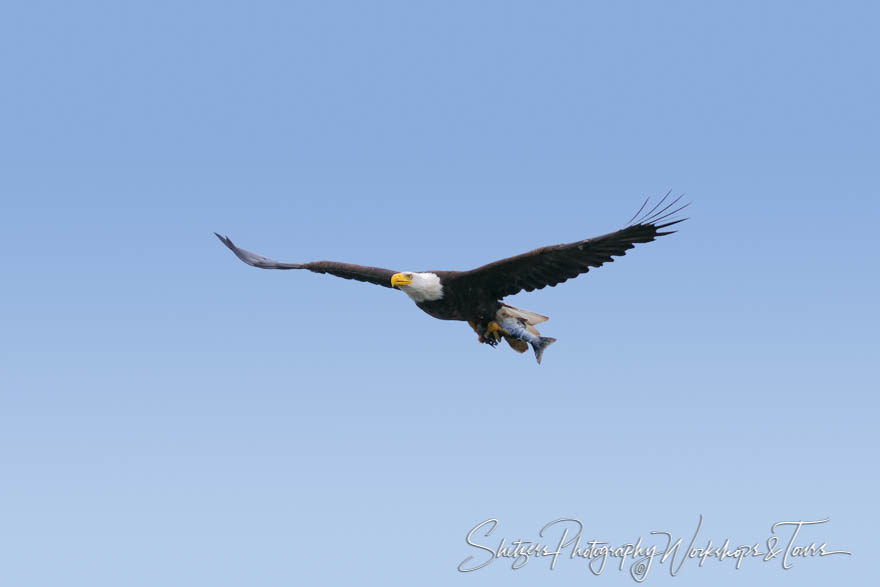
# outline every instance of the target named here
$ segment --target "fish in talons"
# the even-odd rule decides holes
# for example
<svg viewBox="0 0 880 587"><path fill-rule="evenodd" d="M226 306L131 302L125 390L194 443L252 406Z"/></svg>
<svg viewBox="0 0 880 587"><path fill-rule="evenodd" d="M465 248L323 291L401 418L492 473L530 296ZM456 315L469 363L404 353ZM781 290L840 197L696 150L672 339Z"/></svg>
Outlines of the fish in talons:
<svg viewBox="0 0 880 587"><path fill-rule="evenodd" d="M503 304L496 313L495 319L484 326L471 323L471 325L477 333L479 342L495 346L503 339L517 352L524 353L531 344L534 351L537 363L541 363L544 350L557 339L542 336L534 326L549 319L545 316Z"/></svg>

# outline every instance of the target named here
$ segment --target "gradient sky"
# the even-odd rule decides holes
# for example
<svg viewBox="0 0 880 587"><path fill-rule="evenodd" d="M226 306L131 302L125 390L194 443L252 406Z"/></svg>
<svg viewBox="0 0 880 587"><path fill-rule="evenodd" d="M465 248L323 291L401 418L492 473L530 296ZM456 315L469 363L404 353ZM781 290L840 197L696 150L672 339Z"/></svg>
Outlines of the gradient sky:
<svg viewBox="0 0 880 587"><path fill-rule="evenodd" d="M702 513L704 538L763 544L776 521L832 519L802 536L854 554L803 560L785 572L777 562L689 564L673 579L667 565L654 567L647 581L659 585L853 585L874 574L879 521L877 460L878 138L877 6L873 3L753 2L75 2L11 1L0 7L0 253L3 271L0 349L0 584L26 586L386 584L391 585L631 585L633 580L613 567L594 578L582 562L534 560L515 572L505 560L463 575L456 566L476 551L464 542L468 530L489 517L501 520L495 538L530 538L549 520L573 516L585 523L585 537L625 543L660 529L689 539ZM433 321L399 292L312 274L259 271L237 261L211 234L223 232L247 249L288 261L334 259L405 270L464 269L532 248L619 229L643 201L671 190L694 202L680 231L563 286L510 298L514 304L552 317L541 332L559 339L538 368L532 357L479 345L465 323Z"/></svg>

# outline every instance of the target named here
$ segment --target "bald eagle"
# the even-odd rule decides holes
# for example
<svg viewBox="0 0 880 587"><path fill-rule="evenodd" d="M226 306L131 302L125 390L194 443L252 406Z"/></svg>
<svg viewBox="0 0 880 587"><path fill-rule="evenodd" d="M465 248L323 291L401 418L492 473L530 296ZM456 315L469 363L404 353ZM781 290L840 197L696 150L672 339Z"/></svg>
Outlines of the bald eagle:
<svg viewBox="0 0 880 587"><path fill-rule="evenodd" d="M540 364L544 349L556 339L540 336L534 326L549 319L545 316L513 307L501 302L504 297L559 284L622 256L637 243L651 242L657 237L677 232L665 229L687 219L674 217L689 204L678 205L681 195L664 205L668 194L647 212L648 199L624 228L608 234L571 243L544 247L493 262L468 271L397 271L389 269L329 261L286 263L264 257L238 247L227 237L214 233L239 259L249 265L264 269L302 269L402 290L421 310L438 319L466 321L477 334L479 342L495 346L503 339L515 350L522 353L531 345Z"/></svg>

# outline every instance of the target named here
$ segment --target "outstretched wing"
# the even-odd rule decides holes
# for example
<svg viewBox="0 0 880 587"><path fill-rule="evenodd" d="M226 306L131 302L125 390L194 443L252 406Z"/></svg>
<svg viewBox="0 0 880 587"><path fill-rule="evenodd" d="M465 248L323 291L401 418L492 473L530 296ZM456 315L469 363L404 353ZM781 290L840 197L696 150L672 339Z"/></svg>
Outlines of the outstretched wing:
<svg viewBox="0 0 880 587"><path fill-rule="evenodd" d="M338 277L376 284L391 288L391 277L397 272L388 269L328 261L321 261L298 264L294 263L285 263L261 256L238 247L227 237L214 233L221 242L225 245L241 260L249 265L264 269L305 269L313 272L330 274Z"/></svg>
<svg viewBox="0 0 880 587"><path fill-rule="evenodd" d="M669 193L648 212L642 214L647 204L647 199L626 228L601 236L572 243L545 247L494 262L472 270L458 273L453 279L455 288L481 290L496 299L515 294L522 290L529 292L549 286L554 286L613 260L614 256L622 256L636 244L653 241L656 237L674 233L662 229L684 221L672 217L689 204L676 207L681 195L661 208Z"/></svg>

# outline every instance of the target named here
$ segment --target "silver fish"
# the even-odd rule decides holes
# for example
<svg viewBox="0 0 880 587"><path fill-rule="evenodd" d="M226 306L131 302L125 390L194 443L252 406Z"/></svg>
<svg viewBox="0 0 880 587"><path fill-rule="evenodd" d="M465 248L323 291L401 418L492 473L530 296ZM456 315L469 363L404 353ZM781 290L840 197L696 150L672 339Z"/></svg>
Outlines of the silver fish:
<svg viewBox="0 0 880 587"><path fill-rule="evenodd" d="M528 329L528 324L522 319L507 315L503 315L499 314L496 318L499 325L510 337L524 341L531 345L534 351L538 365L540 364L544 350L551 344L557 340L555 338L539 336Z"/></svg>

